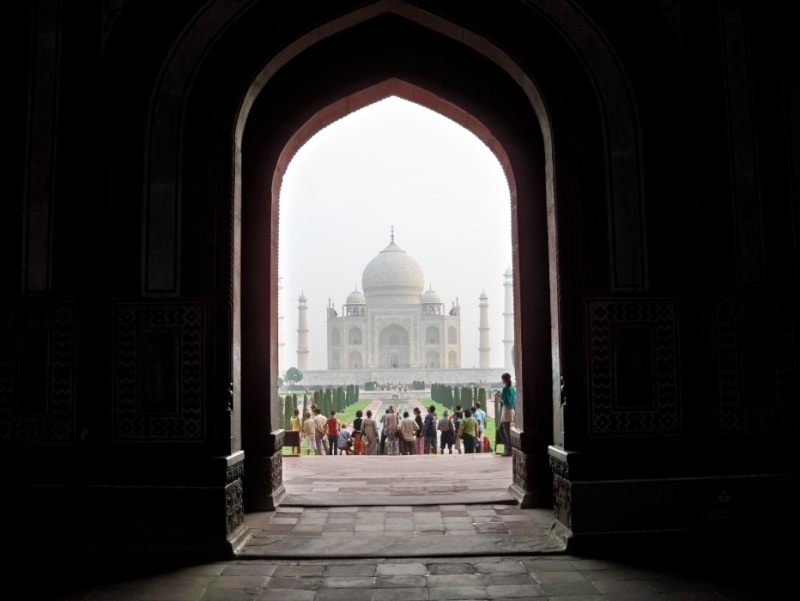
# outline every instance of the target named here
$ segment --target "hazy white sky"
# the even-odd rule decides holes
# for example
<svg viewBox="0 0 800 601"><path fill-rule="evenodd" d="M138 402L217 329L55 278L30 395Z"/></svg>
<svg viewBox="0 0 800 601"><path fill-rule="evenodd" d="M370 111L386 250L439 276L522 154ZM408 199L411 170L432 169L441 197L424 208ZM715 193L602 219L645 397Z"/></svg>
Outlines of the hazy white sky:
<svg viewBox="0 0 800 601"><path fill-rule="evenodd" d="M495 155L467 129L426 108L392 96L353 113L316 134L294 155L285 175L280 197L279 268L283 286L285 368L297 365L297 300L302 291L308 299L310 369L327 369L325 309L330 298L338 312L355 285L362 291L361 277L366 264L390 243L390 228L394 226L396 244L420 263L426 279L425 290L431 285L449 309L457 297L462 309L462 367L478 366L478 298L484 289L489 297L492 366L503 366L503 274L512 259L509 187Z"/></svg>

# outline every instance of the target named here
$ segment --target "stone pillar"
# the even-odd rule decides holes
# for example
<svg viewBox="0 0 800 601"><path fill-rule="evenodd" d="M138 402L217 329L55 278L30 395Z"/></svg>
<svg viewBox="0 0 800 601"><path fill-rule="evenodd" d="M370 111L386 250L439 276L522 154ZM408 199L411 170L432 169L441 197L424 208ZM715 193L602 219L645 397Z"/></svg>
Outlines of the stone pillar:
<svg viewBox="0 0 800 601"><path fill-rule="evenodd" d="M301 292L298 308L299 312L298 327L298 345L297 349L298 361L297 368L302 372L308 371L308 357L309 353L308 346L307 302L307 298Z"/></svg>
<svg viewBox="0 0 800 601"><path fill-rule="evenodd" d="M490 368L491 361L490 356L489 322L488 303L488 297L483 291L479 298L480 320L479 331L480 335L479 344L479 368L484 369Z"/></svg>
<svg viewBox="0 0 800 601"><path fill-rule="evenodd" d="M513 373L514 369L514 358L513 354L514 342L514 318L513 305L514 301L513 294L513 274L510 267L504 272L505 303L503 316L504 318L504 337L503 341L504 347L504 356L503 367L508 372Z"/></svg>

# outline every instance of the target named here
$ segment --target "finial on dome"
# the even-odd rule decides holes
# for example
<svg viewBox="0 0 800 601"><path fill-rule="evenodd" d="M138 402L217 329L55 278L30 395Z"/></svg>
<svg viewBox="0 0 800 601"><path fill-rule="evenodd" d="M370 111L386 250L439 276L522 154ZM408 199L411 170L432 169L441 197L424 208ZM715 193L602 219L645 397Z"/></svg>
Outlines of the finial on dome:
<svg viewBox="0 0 800 601"><path fill-rule="evenodd" d="M393 244L394 240L394 227L392 224L391 229L391 241Z"/></svg>

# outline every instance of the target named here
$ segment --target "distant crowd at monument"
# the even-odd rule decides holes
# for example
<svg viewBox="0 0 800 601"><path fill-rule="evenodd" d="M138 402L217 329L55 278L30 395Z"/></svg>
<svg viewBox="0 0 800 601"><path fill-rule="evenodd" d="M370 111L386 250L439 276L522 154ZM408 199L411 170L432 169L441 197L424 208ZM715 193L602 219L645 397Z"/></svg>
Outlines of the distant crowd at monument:
<svg viewBox="0 0 800 601"><path fill-rule="evenodd" d="M370 410L358 410L351 425L338 420L336 410L332 410L325 416L316 404L312 404L301 421L299 409L295 409L291 424L292 429L300 431L300 444L305 446L306 454L327 455L376 455L453 454L491 452L492 448L487 433L487 415L480 402L476 401L469 407L456 406L452 413L445 408L440 417L434 404L423 410L418 407L400 414L392 404L378 417ZM501 407L500 424L497 433L498 442L504 446L503 456L512 455L511 428L515 415L516 393L509 373L503 373L503 389L495 393Z"/></svg>

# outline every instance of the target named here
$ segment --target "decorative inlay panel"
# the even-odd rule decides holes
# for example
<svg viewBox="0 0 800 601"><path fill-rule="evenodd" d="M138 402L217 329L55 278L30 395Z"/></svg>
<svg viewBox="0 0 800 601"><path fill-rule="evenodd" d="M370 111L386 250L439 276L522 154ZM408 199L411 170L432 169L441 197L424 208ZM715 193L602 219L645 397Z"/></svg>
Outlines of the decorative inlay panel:
<svg viewBox="0 0 800 601"><path fill-rule="evenodd" d="M204 309L201 303L169 304L164 302L140 305L116 305L114 315L114 412L113 417L114 437L115 441L202 441L204 437L204 402L203 379L204 337ZM153 364L151 346L174 340L174 347L168 345L160 363ZM149 402L145 397L146 392L151 390L176 397ZM149 341L150 346L142 345L143 340Z"/></svg>
<svg viewBox="0 0 800 601"><path fill-rule="evenodd" d="M719 427L722 432L732 433L778 431L791 431L796 428L799 373L798 340L800 333L800 299L740 297L718 299L716 303L716 335L719 387ZM760 371L758 386L765 402L754 404L745 401L745 371L749 366L743 356L744 352L752 352L743 341L746 329L754 327L763 328L772 348L762 348L754 352L766 357L768 368Z"/></svg>
<svg viewBox="0 0 800 601"><path fill-rule="evenodd" d="M377 328L377 332L379 332L389 325L398 325L403 328L410 332L410 327L411 323L409 318L380 318L376 320Z"/></svg>
<svg viewBox="0 0 800 601"><path fill-rule="evenodd" d="M606 299L588 301L588 326L590 338L589 360L590 404L590 419L589 428L591 436L629 436L679 433L681 427L680 420L676 315L675 303L670 300L627 300ZM634 402L621 403L618 394L621 388L619 380L639 374L621 373L618 367L634 364L642 360L650 370L649 398L643 398L639 406ZM615 328L637 330L647 333L647 337L641 339L651 341L645 356L632 356L632 347L615 346Z"/></svg>
<svg viewBox="0 0 800 601"><path fill-rule="evenodd" d="M72 441L74 405L74 307L67 305L33 305L29 306L0 306L0 442L19 442L68 443ZM32 339L38 339L38 354L26 355L20 348ZM33 365L22 365L21 357L35 360ZM43 378L43 382L28 382L32 374ZM22 398L33 392L39 393L36 399Z"/></svg>
<svg viewBox="0 0 800 601"><path fill-rule="evenodd" d="M237 480L232 483L227 485L225 489L226 501L226 531L229 535L244 523L245 515L243 501L243 486L241 480Z"/></svg>

